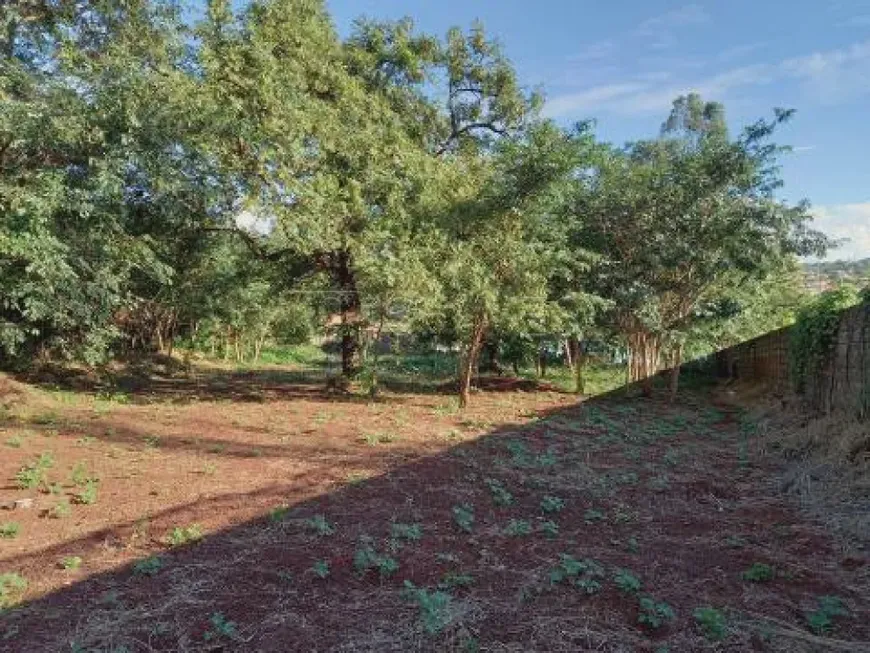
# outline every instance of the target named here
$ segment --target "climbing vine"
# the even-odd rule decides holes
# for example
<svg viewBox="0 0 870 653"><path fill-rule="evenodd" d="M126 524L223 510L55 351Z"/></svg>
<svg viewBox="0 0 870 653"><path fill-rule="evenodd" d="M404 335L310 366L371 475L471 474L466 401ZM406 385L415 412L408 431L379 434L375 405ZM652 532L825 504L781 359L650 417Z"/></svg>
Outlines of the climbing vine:
<svg viewBox="0 0 870 653"><path fill-rule="evenodd" d="M855 286L844 284L834 289L824 292L799 312L796 323L792 329L789 345L790 369L793 383L797 392L804 392L808 376L817 372L832 350L839 328L842 311L860 302L861 296Z"/></svg>

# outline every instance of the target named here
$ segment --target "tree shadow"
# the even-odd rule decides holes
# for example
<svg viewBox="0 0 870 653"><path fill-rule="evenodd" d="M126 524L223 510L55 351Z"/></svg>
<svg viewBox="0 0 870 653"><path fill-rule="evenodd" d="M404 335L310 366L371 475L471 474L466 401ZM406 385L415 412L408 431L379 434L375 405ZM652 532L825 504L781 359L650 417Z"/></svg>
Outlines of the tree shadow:
<svg viewBox="0 0 870 653"><path fill-rule="evenodd" d="M625 398L625 390L545 413L526 425L507 425L435 455L397 462L386 473L343 481L328 492L317 492L319 480L337 464L327 459L312 470L256 492L208 497L93 533L4 560L1 569L35 577L61 556L81 556L85 566L70 584L0 615L0 651L442 651L485 650L650 651L667 644L672 651L696 651L706 646L690 615L699 604L719 605L740 612L764 610L801 631L800 610L813 595L840 595L852 612L838 621L838 638L853 641L858 652L870 636L868 596L851 573L832 564L818 569L811 560L836 554L832 542L782 501L760 495L768 489L763 465L743 472L738 429L727 408L711 408L704 397L692 395L676 406L659 399ZM638 598L611 581L618 569L634 570L646 591L675 610L675 620L655 631L638 623ZM784 569L812 569L765 588L762 606L739 577L752 560L767 560L774 549ZM206 534L196 542L171 547L167 539L174 529L241 506L259 516ZM565 561L594 559L606 573L599 578L593 565L567 579L552 575ZM731 631L727 650L748 650L752 645L752 629ZM89 559L113 568L85 577ZM667 451L689 451L677 465L666 463ZM803 642L785 639L791 651L817 650ZM132 562L157 548L159 556L143 566ZM729 548L728 535L744 539L743 549Z"/></svg>

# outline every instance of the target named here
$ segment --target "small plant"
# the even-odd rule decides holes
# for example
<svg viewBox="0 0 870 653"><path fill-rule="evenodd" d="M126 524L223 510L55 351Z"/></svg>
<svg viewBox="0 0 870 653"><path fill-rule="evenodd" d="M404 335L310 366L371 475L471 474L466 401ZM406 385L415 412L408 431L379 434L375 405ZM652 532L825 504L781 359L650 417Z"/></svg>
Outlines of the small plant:
<svg viewBox="0 0 870 653"><path fill-rule="evenodd" d="M820 635L824 635L830 632L833 628L833 618L840 616L845 616L849 613L844 606L841 597L827 595L818 597L816 610L806 615L807 622L811 629L816 633Z"/></svg>
<svg viewBox="0 0 870 653"><path fill-rule="evenodd" d="M495 479L485 479L485 482L491 493L494 503L499 506L510 506L513 502L513 495L504 487L502 483Z"/></svg>
<svg viewBox="0 0 870 653"><path fill-rule="evenodd" d="M203 465L202 472L203 474L209 476L214 476L217 471L217 466L213 463L206 463Z"/></svg>
<svg viewBox="0 0 870 653"><path fill-rule="evenodd" d="M551 514L561 512L565 507L565 501L558 497L547 495L541 500L540 507L545 514Z"/></svg>
<svg viewBox="0 0 870 653"><path fill-rule="evenodd" d="M5 442L6 445L12 448L20 448L23 443L23 439L20 435L16 435L8 438Z"/></svg>
<svg viewBox="0 0 870 653"><path fill-rule="evenodd" d="M282 522L287 515L289 511L289 507L285 505L280 505L270 510L269 515L270 521L275 522Z"/></svg>
<svg viewBox="0 0 870 653"><path fill-rule="evenodd" d="M376 569L382 577L390 576L397 571L399 567L398 563L394 558L378 553L370 537L363 536L354 554L354 567L360 575L364 575L370 570Z"/></svg>
<svg viewBox="0 0 870 653"><path fill-rule="evenodd" d="M454 572L448 572L443 576L441 581L438 585L439 589L449 590L453 588L470 586L474 583L474 579L471 575Z"/></svg>
<svg viewBox="0 0 870 653"><path fill-rule="evenodd" d="M640 590L642 586L641 580L629 570L620 568L617 568L614 573L613 580L620 591L627 594L637 594Z"/></svg>
<svg viewBox="0 0 870 653"><path fill-rule="evenodd" d="M532 531L531 524L525 520L521 520L511 519L508 523L503 532L505 535L515 537L529 535Z"/></svg>
<svg viewBox="0 0 870 653"><path fill-rule="evenodd" d="M544 534L547 538L551 539L555 539L559 534L559 525L555 521L551 520L547 520L540 523L539 527L539 531Z"/></svg>
<svg viewBox="0 0 870 653"><path fill-rule="evenodd" d="M223 638L230 639L234 639L238 634L235 622L227 621L222 613L213 613L209 620L211 628L203 634L204 641L211 641Z"/></svg>
<svg viewBox="0 0 870 653"><path fill-rule="evenodd" d="M425 631L430 635L436 635L445 629L451 620L451 609L452 597L449 593L442 591L430 591L424 588L417 588L412 582L405 580L405 594L419 606L420 618Z"/></svg>
<svg viewBox="0 0 870 653"><path fill-rule="evenodd" d="M770 565L755 562L742 574L743 579L752 582L760 583L769 581L773 579L775 575L774 569Z"/></svg>
<svg viewBox="0 0 870 653"><path fill-rule="evenodd" d="M74 485L79 486L84 486L90 479L87 473L87 469L85 463L79 461L73 468L71 475L71 479Z"/></svg>
<svg viewBox="0 0 870 653"><path fill-rule="evenodd" d="M0 524L0 538L9 539L16 538L20 531L20 525L15 522L4 522Z"/></svg>
<svg viewBox="0 0 870 653"><path fill-rule="evenodd" d="M590 559L577 560L573 556L566 554L561 554L559 564L548 572L550 584L554 585L569 581L586 594L594 594L601 590L601 581L606 575L604 568L601 564L594 560Z"/></svg>
<svg viewBox="0 0 870 653"><path fill-rule="evenodd" d="M415 524L393 523L390 528L391 537L397 540L403 540L413 542L419 541L422 537L423 532L420 524Z"/></svg>
<svg viewBox="0 0 870 653"><path fill-rule="evenodd" d="M49 510L48 514L51 518L58 519L69 516L71 514L72 510L69 500L67 498L63 498Z"/></svg>
<svg viewBox="0 0 870 653"><path fill-rule="evenodd" d="M666 603L662 602L657 602L652 596L644 596L639 599L639 611L638 622L653 629L657 629L675 618L674 610Z"/></svg>
<svg viewBox="0 0 870 653"><path fill-rule="evenodd" d="M470 533L473 527L475 519L473 509L469 504L462 504L453 507L452 512L454 521L459 528L464 531Z"/></svg>
<svg viewBox="0 0 870 653"><path fill-rule="evenodd" d="M54 462L52 455L49 453L43 453L38 457L36 461L21 468L16 475L15 479L17 484L20 489L32 489L46 484L47 470L53 466Z"/></svg>
<svg viewBox="0 0 870 653"><path fill-rule="evenodd" d="M82 558L78 556L70 556L63 558L60 562L60 567L65 570L70 571L76 570L80 568L82 563Z"/></svg>
<svg viewBox="0 0 870 653"><path fill-rule="evenodd" d="M154 435L144 436L143 440L146 448L150 449L154 449L159 448L161 440L159 436Z"/></svg>
<svg viewBox="0 0 870 653"><path fill-rule="evenodd" d="M335 532L335 528L327 520L324 515L319 514L305 520L305 525L317 535L320 536L332 536Z"/></svg>
<svg viewBox="0 0 870 653"><path fill-rule="evenodd" d="M726 620L724 615L717 609L710 607L699 607L694 610L693 615L698 626L706 638L711 641L718 641L724 639L726 632Z"/></svg>
<svg viewBox="0 0 870 653"><path fill-rule="evenodd" d="M27 588L27 582L23 577L16 573L0 573L0 611L13 606Z"/></svg>
<svg viewBox="0 0 870 653"><path fill-rule="evenodd" d="M330 566L328 560L317 560L312 567L312 571L314 575L321 579L326 579L330 574Z"/></svg>
<svg viewBox="0 0 870 653"><path fill-rule="evenodd" d="M155 576L162 568L164 563L162 558L160 556L152 555L138 561L133 565L133 572L138 575L151 576Z"/></svg>
<svg viewBox="0 0 870 653"><path fill-rule="evenodd" d="M75 495L75 502L84 505L91 505L97 502L98 490L98 481L95 479L88 479L82 490Z"/></svg>
<svg viewBox="0 0 870 653"><path fill-rule="evenodd" d="M200 526L196 523L186 527L175 527L168 536L167 541L170 546L176 547L199 541L203 537Z"/></svg>
<svg viewBox="0 0 870 653"><path fill-rule="evenodd" d="M604 513L596 509L588 509L584 514L584 521L588 524L592 524L603 520L607 517Z"/></svg>

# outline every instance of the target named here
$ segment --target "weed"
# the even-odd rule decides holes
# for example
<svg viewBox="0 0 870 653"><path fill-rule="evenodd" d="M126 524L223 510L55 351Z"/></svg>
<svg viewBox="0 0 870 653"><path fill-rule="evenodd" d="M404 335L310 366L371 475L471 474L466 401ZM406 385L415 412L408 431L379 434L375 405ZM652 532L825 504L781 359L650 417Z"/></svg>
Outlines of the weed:
<svg viewBox="0 0 870 653"><path fill-rule="evenodd" d="M15 522L4 522L0 524L0 538L9 539L16 538L20 531L20 525Z"/></svg>
<svg viewBox="0 0 870 653"><path fill-rule="evenodd" d="M324 515L319 514L305 520L306 527L313 531L317 536L332 536L335 532L335 527L327 521Z"/></svg>
<svg viewBox="0 0 870 653"><path fill-rule="evenodd" d="M196 523L186 527L174 527L167 538L167 542L172 548L199 541L203 537L200 526Z"/></svg>
<svg viewBox="0 0 870 653"><path fill-rule="evenodd" d="M27 587L27 582L23 577L16 573L0 573L0 613L4 609L14 606Z"/></svg>
<svg viewBox="0 0 870 653"><path fill-rule="evenodd" d="M640 579L629 570L621 568L617 568L614 572L613 580L618 589L624 593L629 594L637 594L640 590L642 586Z"/></svg>
<svg viewBox="0 0 870 653"><path fill-rule="evenodd" d="M469 533L472 532L475 518L474 516L473 507L467 504L462 504L453 507L452 512L454 521L459 528L464 531Z"/></svg>
<svg viewBox="0 0 870 653"><path fill-rule="evenodd" d="M652 596L644 596L639 599L639 611L638 622L653 629L657 629L666 623L673 620L675 616L674 610L666 603L662 602L657 602Z"/></svg>
<svg viewBox="0 0 870 653"><path fill-rule="evenodd" d="M8 438L5 442L6 445L12 448L20 448L23 443L23 439L20 435L16 435Z"/></svg>
<svg viewBox="0 0 870 653"><path fill-rule="evenodd" d="M216 474L217 470L217 466L213 463L205 463L201 472L205 475L212 476Z"/></svg>
<svg viewBox="0 0 870 653"><path fill-rule="evenodd" d="M150 435L143 438L144 443L146 448L153 449L159 448L160 444L160 437L155 435Z"/></svg>
<svg viewBox="0 0 870 653"><path fill-rule="evenodd" d="M636 537L632 536L627 539L626 547L629 552L633 554L637 554L640 550L640 546L638 541Z"/></svg>
<svg viewBox="0 0 870 653"><path fill-rule="evenodd" d="M17 484L20 489L32 489L46 484L47 474L47 470L53 466L54 462L52 455L46 452L40 455L37 460L21 468L16 475L15 479Z"/></svg>
<svg viewBox="0 0 870 653"><path fill-rule="evenodd" d="M237 627L235 622L227 621L222 613L213 613L210 617L209 621L211 625L210 629L204 633L203 638L206 642L224 638L229 639L234 639L238 634Z"/></svg>
<svg viewBox="0 0 870 653"><path fill-rule="evenodd" d="M755 562L747 570L743 572L742 577L745 580L758 583L770 581L775 577L775 571L771 566L763 563L759 563Z"/></svg>
<svg viewBox="0 0 870 653"><path fill-rule="evenodd" d="M607 516L602 512L595 509L588 509L584 514L584 520L586 524L592 524L604 520Z"/></svg>
<svg viewBox="0 0 870 653"><path fill-rule="evenodd" d="M46 412L39 413L33 416L30 420L33 424L40 425L55 425L61 420L56 411L44 411Z"/></svg>
<svg viewBox="0 0 870 653"><path fill-rule="evenodd" d="M543 512L547 514L557 513L562 511L566 504L564 500L558 497L550 495L543 497L540 503L540 507Z"/></svg>
<svg viewBox="0 0 870 653"><path fill-rule="evenodd" d="M270 510L269 515L270 521L275 522L281 522L287 515L290 509L287 505L280 505Z"/></svg>
<svg viewBox="0 0 870 653"><path fill-rule="evenodd" d="M82 563L82 558L78 556L70 556L62 559L59 564L62 569L69 571L71 571L79 569Z"/></svg>
<svg viewBox="0 0 870 653"><path fill-rule="evenodd" d="M379 444L386 444L394 442L397 438L393 435L384 433L368 433L363 436L363 440L370 446L376 446Z"/></svg>
<svg viewBox="0 0 870 653"><path fill-rule="evenodd" d="M449 593L442 591L430 591L424 588L418 588L411 582L406 580L404 584L406 595L418 605L421 621L425 631L431 635L436 635L449 625L451 618L451 608L452 597Z"/></svg>
<svg viewBox="0 0 870 653"><path fill-rule="evenodd" d="M717 641L722 640L725 636L727 623L724 615L717 609L710 607L699 607L694 610L693 615L698 626L706 638L711 641Z"/></svg>
<svg viewBox="0 0 870 653"><path fill-rule="evenodd" d="M833 628L833 621L834 617L845 616L849 613L844 606L841 597L827 595L818 597L816 610L806 615L807 622L811 629L816 633L820 635L824 635L830 632Z"/></svg>
<svg viewBox="0 0 870 653"><path fill-rule="evenodd" d="M72 510L69 500L66 498L62 498L55 506L49 510L48 515L52 518L58 519L69 516L71 514Z"/></svg>
<svg viewBox="0 0 870 653"><path fill-rule="evenodd" d="M461 587L468 587L474 583L474 579L471 575L454 572L447 572L442 578L438 585L439 589L449 590L449 589Z"/></svg>
<svg viewBox="0 0 870 653"><path fill-rule="evenodd" d="M532 531L531 524L525 520L521 520L511 519L503 532L505 535L515 537L529 535Z"/></svg>
<svg viewBox="0 0 870 653"><path fill-rule="evenodd" d="M499 506L510 506L513 502L513 496L504 486L501 482L495 479L489 478L484 481L489 489L495 504Z"/></svg>
<svg viewBox="0 0 870 653"><path fill-rule="evenodd" d="M354 554L354 567L360 575L364 575L370 570L376 569L383 578L391 575L397 571L399 567L398 562L392 557L380 554L374 546L372 539L367 536L362 536Z"/></svg>
<svg viewBox="0 0 870 653"><path fill-rule="evenodd" d="M390 528L391 537L397 540L402 540L414 542L419 541L422 537L423 532L420 524L415 524L393 523Z"/></svg>
<svg viewBox="0 0 870 653"><path fill-rule="evenodd" d="M72 483L77 486L83 486L88 481L89 477L87 474L87 469L85 463L80 462L75 464L72 471L71 476Z"/></svg>
<svg viewBox="0 0 870 653"><path fill-rule="evenodd" d="M578 560L567 554L561 554L558 565L550 570L549 575L550 586L568 581L588 595L594 594L601 590L601 581L606 575L603 566L595 560L589 559Z"/></svg>
<svg viewBox="0 0 870 653"><path fill-rule="evenodd" d="M138 575L153 576L157 574L162 568L164 564L163 560L160 556L152 555L136 562L133 566L133 572Z"/></svg>
<svg viewBox="0 0 870 653"><path fill-rule="evenodd" d="M559 534L559 527L557 523L552 520L547 520L540 523L538 529L543 534L550 539L555 539Z"/></svg>
<svg viewBox="0 0 870 653"><path fill-rule="evenodd" d="M98 486L98 481L95 479L89 479L82 490L75 495L75 502L84 505L91 505L97 502Z"/></svg>
<svg viewBox="0 0 870 653"><path fill-rule="evenodd" d="M326 579L330 574L330 566L328 560L317 560L312 567L312 571L314 575L321 579Z"/></svg>
<svg viewBox="0 0 870 653"><path fill-rule="evenodd" d="M57 496L63 493L63 487L57 482L49 484L48 489L49 493L53 495Z"/></svg>

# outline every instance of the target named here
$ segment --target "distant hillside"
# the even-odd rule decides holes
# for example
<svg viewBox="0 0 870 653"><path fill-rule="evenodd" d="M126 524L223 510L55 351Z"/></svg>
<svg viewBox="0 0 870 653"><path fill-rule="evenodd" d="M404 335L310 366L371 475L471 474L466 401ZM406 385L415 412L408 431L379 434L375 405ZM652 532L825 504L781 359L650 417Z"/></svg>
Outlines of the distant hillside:
<svg viewBox="0 0 870 653"><path fill-rule="evenodd" d="M803 266L806 288L813 292L821 292L844 282L852 283L860 287L870 286L870 257L861 260L845 261L830 261L815 263L805 263Z"/></svg>

